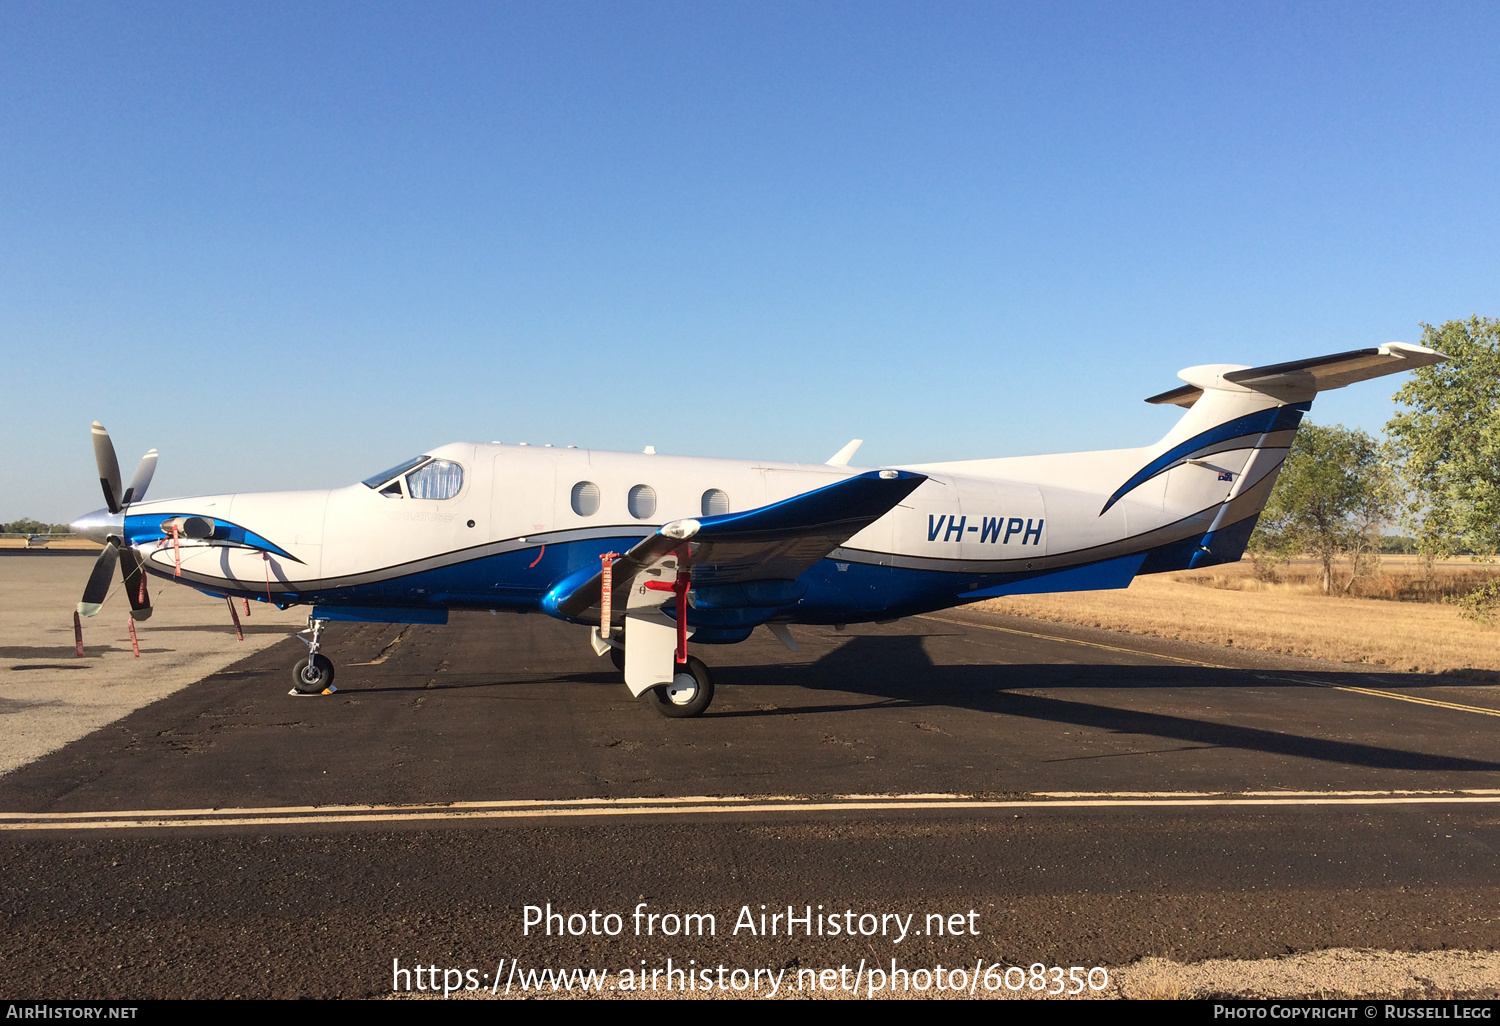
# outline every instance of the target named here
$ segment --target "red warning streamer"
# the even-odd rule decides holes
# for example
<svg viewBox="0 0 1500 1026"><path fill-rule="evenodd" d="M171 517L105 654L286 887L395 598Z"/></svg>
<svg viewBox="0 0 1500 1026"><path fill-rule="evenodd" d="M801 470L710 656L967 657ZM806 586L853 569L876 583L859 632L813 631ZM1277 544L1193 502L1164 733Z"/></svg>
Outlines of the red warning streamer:
<svg viewBox="0 0 1500 1026"><path fill-rule="evenodd" d="M140 652L135 624L135 620L133 616L128 619L129 634L135 659L140 657Z"/></svg>
<svg viewBox="0 0 1500 1026"><path fill-rule="evenodd" d="M612 609L612 567L615 560L619 557L619 553L611 551L601 555L601 619L600 630L601 638L608 639L611 631Z"/></svg>
<svg viewBox="0 0 1500 1026"><path fill-rule="evenodd" d="M226 596L226 600L234 625L237 635L238 640L243 641L244 637L239 618L238 613L233 604L232 599Z"/></svg>
<svg viewBox="0 0 1500 1026"><path fill-rule="evenodd" d="M84 655L83 640L81 626L81 619L79 613L75 610L73 616L73 622L75 634L75 641L76 657L83 659Z"/></svg>

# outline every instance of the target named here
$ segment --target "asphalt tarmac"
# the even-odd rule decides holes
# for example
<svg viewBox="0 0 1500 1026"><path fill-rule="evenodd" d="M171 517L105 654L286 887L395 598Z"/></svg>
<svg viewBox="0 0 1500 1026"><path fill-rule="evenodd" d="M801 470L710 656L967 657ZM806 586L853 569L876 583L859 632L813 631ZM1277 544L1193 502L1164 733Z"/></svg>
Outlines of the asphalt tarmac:
<svg viewBox="0 0 1500 1026"><path fill-rule="evenodd" d="M880 626L794 629L802 650L792 654L762 631L742 646L697 649L715 673L717 698L703 718L666 721L631 698L611 666L588 650L583 630L539 616L456 614L448 627L334 625L324 650L339 668L334 696L288 696L295 641L272 646L0 778L0 961L6 998L390 995L394 963L473 969L486 985L509 965L618 969L683 963L796 969L885 964L1123 966L1143 957L1254 958L1340 947L1417 951L1500 947L1500 690L1454 678L1392 674L957 611ZM527 905L621 917L620 934L550 935L522 932ZM732 930L761 907L838 916L857 936ZM632 913L713 914L714 936L637 935ZM860 934L860 915L880 916L882 933ZM899 943L889 915L914 917Z"/></svg>

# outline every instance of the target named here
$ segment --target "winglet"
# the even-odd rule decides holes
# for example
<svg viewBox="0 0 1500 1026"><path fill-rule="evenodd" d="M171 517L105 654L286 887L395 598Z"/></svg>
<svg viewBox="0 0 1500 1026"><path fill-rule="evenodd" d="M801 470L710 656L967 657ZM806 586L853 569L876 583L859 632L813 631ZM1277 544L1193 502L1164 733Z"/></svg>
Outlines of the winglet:
<svg viewBox="0 0 1500 1026"><path fill-rule="evenodd" d="M825 465L836 466L848 466L853 456L862 444L863 440L857 438L852 440L827 461Z"/></svg>

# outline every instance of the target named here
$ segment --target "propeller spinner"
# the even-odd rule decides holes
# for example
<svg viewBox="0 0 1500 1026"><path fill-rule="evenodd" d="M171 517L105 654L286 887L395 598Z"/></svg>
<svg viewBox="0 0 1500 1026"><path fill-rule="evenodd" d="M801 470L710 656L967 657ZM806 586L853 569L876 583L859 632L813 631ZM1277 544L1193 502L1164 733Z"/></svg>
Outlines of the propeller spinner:
<svg viewBox="0 0 1500 1026"><path fill-rule="evenodd" d="M131 616L137 621L149 618L152 611L146 588L144 560L134 548L126 544L123 535L124 511L129 504L142 500L153 476L158 457L157 449L149 450L139 463L129 487L122 489L120 470L114 447L106 429L97 421L92 424L92 439L96 463L107 509L81 518L72 526L77 533L101 541L104 546L92 571L76 610L81 616L89 617L98 613L107 595L116 564L120 566L124 586L132 607Z"/></svg>

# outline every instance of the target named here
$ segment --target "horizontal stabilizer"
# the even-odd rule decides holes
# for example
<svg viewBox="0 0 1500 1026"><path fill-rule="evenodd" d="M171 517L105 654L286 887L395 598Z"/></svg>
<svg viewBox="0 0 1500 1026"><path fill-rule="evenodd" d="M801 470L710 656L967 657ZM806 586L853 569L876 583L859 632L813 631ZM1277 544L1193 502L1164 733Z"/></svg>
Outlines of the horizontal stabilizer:
<svg viewBox="0 0 1500 1026"><path fill-rule="evenodd" d="M1288 403L1311 400L1318 392L1344 387L1355 382L1443 362L1448 358L1444 354L1420 345L1392 342L1383 346L1257 367L1231 367L1222 365L1188 368L1179 374L1188 384L1148 398L1147 403L1192 407L1207 388L1265 393Z"/></svg>
<svg viewBox="0 0 1500 1026"><path fill-rule="evenodd" d="M672 521L634 546L613 564L613 608L624 613L623 590L629 588L638 572L675 553L681 565L693 568L694 584L724 585L757 580L792 580L898 504L927 478L908 471L882 470L865 473L752 510L710 517ZM562 581L544 601L544 608L558 616L576 618L600 605L602 574L597 571L581 582L575 577Z"/></svg>
<svg viewBox="0 0 1500 1026"><path fill-rule="evenodd" d="M1149 404L1168 405L1176 405L1184 407L1191 407L1203 394L1204 390L1194 385L1184 385L1150 397L1145 400Z"/></svg>

